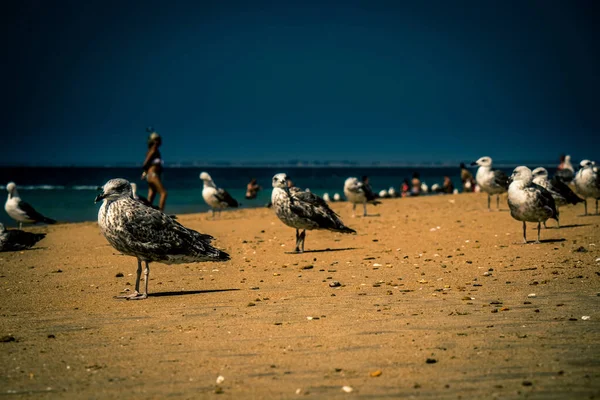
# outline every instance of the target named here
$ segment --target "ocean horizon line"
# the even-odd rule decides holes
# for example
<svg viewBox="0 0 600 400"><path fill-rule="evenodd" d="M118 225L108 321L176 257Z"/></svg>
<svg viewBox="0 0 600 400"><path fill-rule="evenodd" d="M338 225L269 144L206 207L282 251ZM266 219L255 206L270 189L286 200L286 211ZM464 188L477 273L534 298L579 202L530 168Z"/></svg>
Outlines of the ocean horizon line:
<svg viewBox="0 0 600 400"><path fill-rule="evenodd" d="M446 168L459 167L461 161L449 162L384 162L374 161L370 162L348 161L292 161L270 162L246 162L216 161L214 162L184 162L166 163L164 168L272 168L276 167L297 168L409 168ZM141 165L137 163L113 163L100 165L96 164L54 164L56 165L28 163L29 164L0 164L0 168L137 168L141 168ZM494 166L499 167L510 167L520 165L532 165L544 167L554 167L558 165L557 161L539 160L513 161L502 160L494 162ZM470 168L470 163L465 162L466 166Z"/></svg>

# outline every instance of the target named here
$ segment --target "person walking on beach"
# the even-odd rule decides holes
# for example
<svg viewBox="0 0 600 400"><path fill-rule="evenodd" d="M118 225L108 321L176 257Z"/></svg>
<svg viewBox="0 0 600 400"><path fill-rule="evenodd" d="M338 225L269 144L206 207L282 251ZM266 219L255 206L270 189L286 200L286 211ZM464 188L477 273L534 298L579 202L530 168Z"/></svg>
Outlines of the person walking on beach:
<svg viewBox="0 0 600 400"><path fill-rule="evenodd" d="M460 163L461 175L461 179L463 186L463 192L473 192L475 188L475 180L472 174L466 167L464 163Z"/></svg>
<svg viewBox="0 0 600 400"><path fill-rule="evenodd" d="M247 199L255 199L257 196L258 191L262 188L258 184L256 178L252 178L250 182L247 185L247 189L245 197Z"/></svg>
<svg viewBox="0 0 600 400"><path fill-rule="evenodd" d="M150 127L146 129L150 134L148 140L148 150L143 165L142 179L146 179L149 187L148 192L148 201L152 204L157 193L160 195L159 206L160 211L164 211L167 197L167 192L162 183L161 178L164 162L161 156L159 149L162 143L162 140L160 136L153 128Z"/></svg>
<svg viewBox="0 0 600 400"><path fill-rule="evenodd" d="M405 178L401 186L401 195L402 197L406 197L410 196L410 184L408 180L408 179Z"/></svg>

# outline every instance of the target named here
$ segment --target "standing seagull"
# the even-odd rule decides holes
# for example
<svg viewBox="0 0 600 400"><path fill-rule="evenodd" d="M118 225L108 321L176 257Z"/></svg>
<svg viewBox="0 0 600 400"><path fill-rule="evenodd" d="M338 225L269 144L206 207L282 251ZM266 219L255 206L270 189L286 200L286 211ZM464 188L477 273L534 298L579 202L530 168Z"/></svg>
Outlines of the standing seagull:
<svg viewBox="0 0 600 400"><path fill-rule="evenodd" d="M300 253L304 252L305 230L325 229L337 232L346 233L355 233L354 230L345 226L336 213L331 210L323 199L309 192L304 192L295 187L289 188L287 184L287 175L283 173L279 173L274 176L272 182L273 189L272 194L272 203L276 214L281 221L285 224L296 229L296 245L295 252Z"/></svg>
<svg viewBox="0 0 600 400"><path fill-rule="evenodd" d="M587 198L591 197L596 199L596 214L598 214L598 201L600 198L600 175L594 162L589 160L584 160L580 162L581 167L575 176L574 182L577 193L584 197L585 215L587 215Z"/></svg>
<svg viewBox="0 0 600 400"><path fill-rule="evenodd" d="M503 171L492 168L492 158L485 156L470 164L479 166L476 176L476 181L482 191L486 192L488 195L488 210L492 209L490 208L491 195L497 194L497 207L499 210L499 196L508 190L508 178Z"/></svg>
<svg viewBox="0 0 600 400"><path fill-rule="evenodd" d="M533 183L543 187L548 190L554 199L557 208L568 204L572 204L574 205L584 201L584 200L580 198L560 179L555 175L551 181L548 180L548 173L546 169L542 167L538 167L532 171L533 179ZM560 223L557 218L558 226L560 229Z"/></svg>
<svg viewBox="0 0 600 400"><path fill-rule="evenodd" d="M524 243L527 243L526 236L526 222L538 222L538 237L536 243L540 243L540 235L541 223L550 218L554 219L558 221L559 214L552 196L549 191L533 182L533 178L531 170L524 166L518 166L513 172L510 178L510 185L508 191L508 203L512 217L517 220L523 222L523 237Z"/></svg>
<svg viewBox="0 0 600 400"><path fill-rule="evenodd" d="M39 241L43 239L46 235L45 233L32 233L16 229L10 230L6 230L3 224L0 222L0 252L7 251L17 251L31 248Z"/></svg>
<svg viewBox="0 0 600 400"><path fill-rule="evenodd" d="M11 182L7 184L8 197L5 205L5 209L9 216L18 222L21 230L23 222L30 223L34 223L42 222L48 224L53 224L57 221L44 216L38 212L30 205L20 199L15 182Z"/></svg>
<svg viewBox="0 0 600 400"><path fill-rule="evenodd" d="M357 204L363 204L363 210L364 208L363 216L367 216L367 202L376 205L381 203L375 199L378 197L373 193L369 185L359 181L356 177L348 177L345 181L343 190L347 200L353 204L353 217Z"/></svg>
<svg viewBox="0 0 600 400"><path fill-rule="evenodd" d="M229 207L235 208L239 206L238 202L225 190L221 188L217 188L214 182L209 174L205 172L201 172L200 178L203 182L203 186L202 195L205 201L211 208L214 219L215 214L215 210L221 211L223 209Z"/></svg>
<svg viewBox="0 0 600 400"><path fill-rule="evenodd" d="M103 187L103 193L97 196L95 201L104 200L98 214L98 222L101 232L112 246L123 254L137 257L138 265L135 292L130 295L118 297L134 300L144 299L148 296L149 262L157 262L168 264L176 264L209 261L226 261L230 259L228 254L210 245L213 236L202 234L183 226L159 210L148 207L132 198L130 183L124 179L111 179ZM145 264L144 276L145 282L145 289L143 293L139 292L140 280L143 260Z"/></svg>

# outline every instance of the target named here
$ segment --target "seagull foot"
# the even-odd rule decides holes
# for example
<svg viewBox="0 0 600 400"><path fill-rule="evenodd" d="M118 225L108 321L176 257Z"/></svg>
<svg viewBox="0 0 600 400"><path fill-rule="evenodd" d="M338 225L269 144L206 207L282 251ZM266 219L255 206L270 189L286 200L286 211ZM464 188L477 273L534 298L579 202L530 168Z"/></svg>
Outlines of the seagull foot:
<svg viewBox="0 0 600 400"><path fill-rule="evenodd" d="M540 244L542 243L538 240L537 239L534 243L533 241L533 244Z"/></svg>
<svg viewBox="0 0 600 400"><path fill-rule="evenodd" d="M134 300L145 299L147 298L147 294L146 293L142 294L138 292L134 292L134 293L127 295L123 295L115 296L115 298L119 299Z"/></svg>

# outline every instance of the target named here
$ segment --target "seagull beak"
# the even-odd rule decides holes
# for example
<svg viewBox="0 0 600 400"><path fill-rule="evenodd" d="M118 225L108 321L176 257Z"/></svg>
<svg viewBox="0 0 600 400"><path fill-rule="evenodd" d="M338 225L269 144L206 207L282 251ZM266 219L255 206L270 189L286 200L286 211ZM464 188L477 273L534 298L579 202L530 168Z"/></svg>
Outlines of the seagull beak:
<svg viewBox="0 0 600 400"><path fill-rule="evenodd" d="M513 182L514 174L512 175L508 178L508 183L509 185Z"/></svg>
<svg viewBox="0 0 600 400"><path fill-rule="evenodd" d="M477 161L476 163L475 161L470 164L472 166L473 166L477 165Z"/></svg>
<svg viewBox="0 0 600 400"><path fill-rule="evenodd" d="M97 196L96 197L94 201L95 204L99 201L103 200L105 197L105 195L104 194L100 194Z"/></svg>

